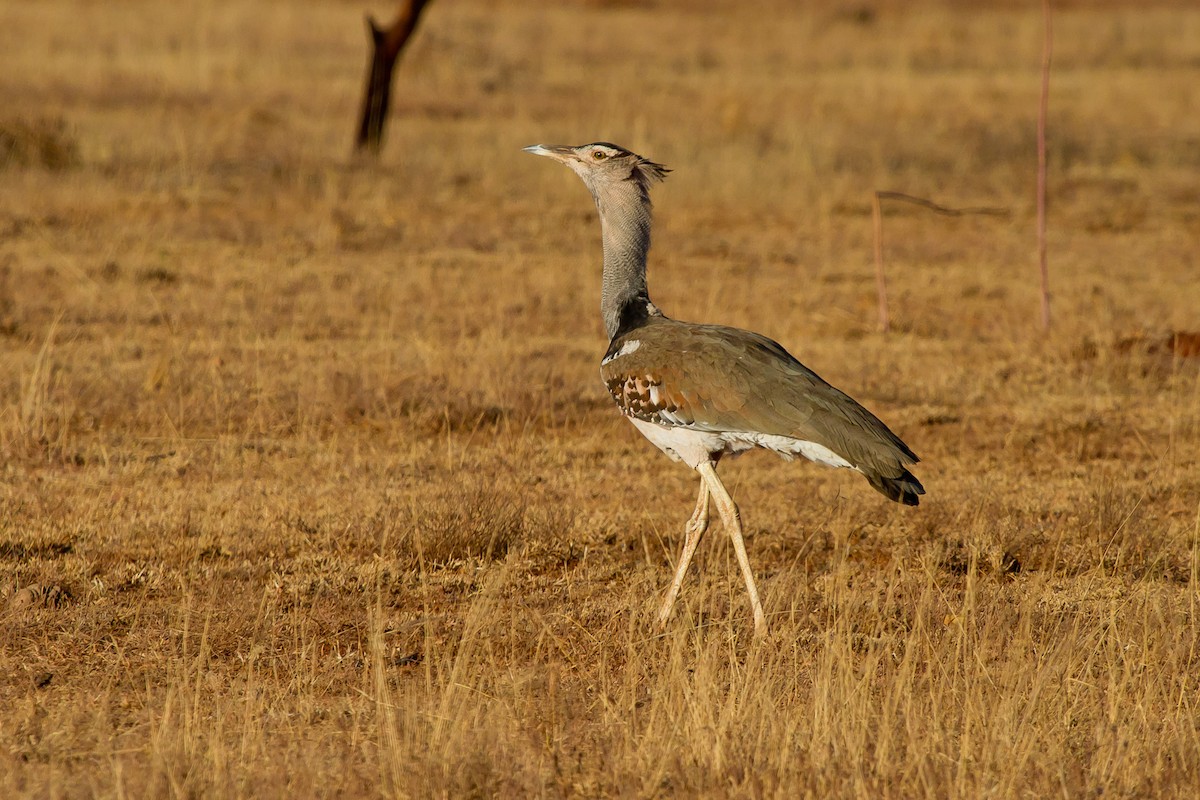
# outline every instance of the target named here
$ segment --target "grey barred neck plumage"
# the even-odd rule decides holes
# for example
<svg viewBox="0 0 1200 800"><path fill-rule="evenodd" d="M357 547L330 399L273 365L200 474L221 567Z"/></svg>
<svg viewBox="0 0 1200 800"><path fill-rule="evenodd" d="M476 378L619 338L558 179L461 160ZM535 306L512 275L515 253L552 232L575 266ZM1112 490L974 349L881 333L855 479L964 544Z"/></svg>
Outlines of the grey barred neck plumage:
<svg viewBox="0 0 1200 800"><path fill-rule="evenodd" d="M601 375L616 404L642 434L674 460L682 461L701 474L700 494L674 580L658 617L661 625L669 615L693 551L708 523L708 503L711 496L731 536L753 606L756 632L765 633L765 618L744 548L737 509L714 470L719 458L760 447L789 459L798 454L816 462L861 472L875 489L903 505L916 505L925 488L907 468L919 459L879 418L808 369L776 342L758 334L724 326L687 323L669 319L651 302L646 283L646 263L650 246L651 210L649 187L669 170L622 147L604 142L578 146L532 145L525 151L555 159L579 174L592 195L600 215L604 258L601 309L610 344L601 362Z"/></svg>
<svg viewBox="0 0 1200 800"><path fill-rule="evenodd" d="M646 264L651 242L651 205L649 189L654 182L662 180L670 169L616 145L600 142L581 146L536 145L525 148L527 152L554 158L567 166L579 176L592 194L601 219L604 262L602 285L601 311L609 338L615 337L625 305L633 302L650 303L646 287Z"/></svg>

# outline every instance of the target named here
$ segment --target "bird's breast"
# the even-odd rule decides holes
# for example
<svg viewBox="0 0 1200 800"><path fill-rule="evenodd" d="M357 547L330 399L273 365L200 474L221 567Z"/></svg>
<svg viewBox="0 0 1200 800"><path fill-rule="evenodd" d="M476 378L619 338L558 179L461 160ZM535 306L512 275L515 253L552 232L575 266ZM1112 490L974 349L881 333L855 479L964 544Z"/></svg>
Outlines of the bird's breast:
<svg viewBox="0 0 1200 800"><path fill-rule="evenodd" d="M663 414L670 416L677 415L680 410L680 403L661 379L651 374L619 374L606 379L606 385L610 394L617 405L626 416L651 421Z"/></svg>

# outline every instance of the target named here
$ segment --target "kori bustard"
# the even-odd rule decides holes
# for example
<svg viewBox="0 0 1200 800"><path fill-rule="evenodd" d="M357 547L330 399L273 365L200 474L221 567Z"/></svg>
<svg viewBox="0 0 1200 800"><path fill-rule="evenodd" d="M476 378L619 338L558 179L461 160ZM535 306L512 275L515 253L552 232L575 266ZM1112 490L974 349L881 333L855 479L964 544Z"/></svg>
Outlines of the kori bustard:
<svg viewBox="0 0 1200 800"><path fill-rule="evenodd" d="M906 467L919 461L910 448L873 414L799 362L778 343L759 334L731 327L680 322L666 317L649 299L645 276L651 229L650 185L670 170L610 142L578 146L532 145L524 151L554 159L571 168L589 188L599 212L603 243L602 315L610 343L601 363L601 376L620 410L645 437L671 457L698 471L701 481L695 509L685 528L685 543L671 584L657 616L659 627L666 625L690 562L709 521L710 496L728 532L748 591L757 636L766 634L766 620L743 540L739 511L714 469L720 458L761 446L790 460L798 454L818 463L860 471L874 488L896 502L916 506L925 488Z"/></svg>

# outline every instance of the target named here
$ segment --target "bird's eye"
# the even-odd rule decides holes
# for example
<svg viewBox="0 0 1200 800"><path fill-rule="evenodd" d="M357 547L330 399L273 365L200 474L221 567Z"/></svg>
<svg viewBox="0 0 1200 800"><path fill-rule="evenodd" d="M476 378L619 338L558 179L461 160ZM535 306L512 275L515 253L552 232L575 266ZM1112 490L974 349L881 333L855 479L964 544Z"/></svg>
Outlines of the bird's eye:
<svg viewBox="0 0 1200 800"><path fill-rule="evenodd" d="M600 150L595 150L592 154L595 160L603 160L608 156L605 152Z"/></svg>

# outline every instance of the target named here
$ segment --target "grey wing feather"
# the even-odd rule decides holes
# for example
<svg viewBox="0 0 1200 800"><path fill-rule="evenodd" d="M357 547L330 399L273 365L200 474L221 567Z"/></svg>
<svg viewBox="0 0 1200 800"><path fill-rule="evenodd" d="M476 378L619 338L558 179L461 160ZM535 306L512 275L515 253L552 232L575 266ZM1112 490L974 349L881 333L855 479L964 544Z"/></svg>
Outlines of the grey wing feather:
<svg viewBox="0 0 1200 800"><path fill-rule="evenodd" d="M600 371L614 399L627 415L645 421L712 432L757 432L814 442L829 448L859 469L877 490L898 501L914 505L924 489L905 467L919 459L886 425L861 405L802 364L775 341L755 333L722 326L689 324L658 317L613 342L609 353L624 351L626 342L632 346L628 355L606 361Z"/></svg>
<svg viewBox="0 0 1200 800"><path fill-rule="evenodd" d="M672 407L672 414L689 427L712 432L752 431L818 442L859 466L914 464L918 457L873 414L797 360L777 342L755 333L723 326L690 324L662 319L628 334L641 342L638 352L609 367L609 372L655 379L657 395ZM663 421L653 418L654 408L646 408L648 421ZM611 376L605 378L612 388Z"/></svg>
<svg viewBox="0 0 1200 800"><path fill-rule="evenodd" d="M775 417L779 427L769 432L817 441L857 464L878 459L905 464L917 463L918 457L882 421L852 398L827 382L796 359L776 342L757 334L728 329L736 332L744 342L748 371L760 377L763 391L750 393L747 408L760 412L752 416Z"/></svg>

